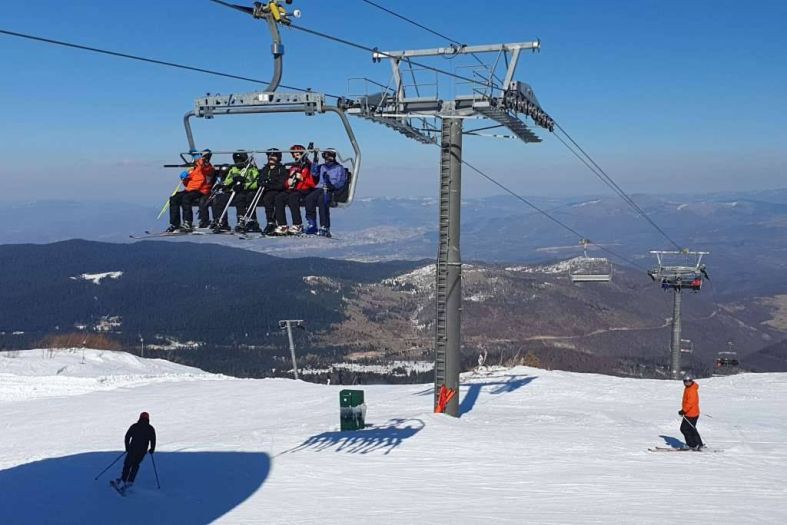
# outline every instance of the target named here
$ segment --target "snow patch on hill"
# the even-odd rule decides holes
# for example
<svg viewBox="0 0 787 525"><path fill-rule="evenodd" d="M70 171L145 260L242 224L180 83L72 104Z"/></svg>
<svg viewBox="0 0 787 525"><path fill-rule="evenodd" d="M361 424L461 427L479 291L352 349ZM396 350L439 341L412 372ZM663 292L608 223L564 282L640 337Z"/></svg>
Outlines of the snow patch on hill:
<svg viewBox="0 0 787 525"><path fill-rule="evenodd" d="M75 280L83 280L91 282L96 285L100 285L102 280L107 279L118 279L122 276L124 272L120 271L113 271L109 272L91 274L85 273L75 276L70 277L70 279Z"/></svg>

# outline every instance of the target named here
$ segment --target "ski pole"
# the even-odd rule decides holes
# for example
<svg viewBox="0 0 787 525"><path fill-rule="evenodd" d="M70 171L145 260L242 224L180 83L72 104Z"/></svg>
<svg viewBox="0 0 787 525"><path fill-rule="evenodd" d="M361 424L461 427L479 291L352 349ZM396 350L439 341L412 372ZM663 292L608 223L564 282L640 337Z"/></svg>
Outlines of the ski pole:
<svg viewBox="0 0 787 525"><path fill-rule="evenodd" d="M116 462L124 456L125 456L126 452L124 452L116 458L112 463L98 474L94 479L94 480L98 480L98 478L111 468Z"/></svg>
<svg viewBox="0 0 787 525"><path fill-rule="evenodd" d="M682 419L686 421L687 425L688 423L696 432L696 427L687 419L685 415L681 415Z"/></svg>
<svg viewBox="0 0 787 525"><path fill-rule="evenodd" d="M157 488L160 489L159 477L158 476L154 457L152 453L148 455L150 455L153 466L154 472L156 478L157 484Z"/></svg>
<svg viewBox="0 0 787 525"><path fill-rule="evenodd" d="M157 220L161 218L164 213L166 212L170 205L170 199L168 198L165 203L157 217ZM175 195L180 187L181 183L179 181L177 185L175 188L172 193L171 192L170 198Z"/></svg>

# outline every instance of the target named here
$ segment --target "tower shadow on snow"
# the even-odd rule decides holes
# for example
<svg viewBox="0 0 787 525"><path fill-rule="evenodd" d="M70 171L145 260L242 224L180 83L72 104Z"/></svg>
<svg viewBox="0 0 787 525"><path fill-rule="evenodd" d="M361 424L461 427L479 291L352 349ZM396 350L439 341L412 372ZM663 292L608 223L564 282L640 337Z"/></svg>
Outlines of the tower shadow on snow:
<svg viewBox="0 0 787 525"><path fill-rule="evenodd" d="M94 477L118 456L120 452L95 452L41 460L0 471L0 523L21 525L25 524L128 523L172 523L207 524L216 520L240 504L261 487L269 475L272 462L267 454L256 452L156 452L155 459L161 486L158 490L151 460L147 457L143 460L133 488L124 499L109 486L109 480L119 477L123 462L122 458L95 482Z"/></svg>
<svg viewBox="0 0 787 525"><path fill-rule="evenodd" d="M459 406L459 413L460 417L473 409L483 389L488 387L490 395L499 395L513 392L535 380L539 376L528 376L506 375L500 380L469 383L460 386L460 390L467 390Z"/></svg>
<svg viewBox="0 0 787 525"><path fill-rule="evenodd" d="M687 446L684 442L677 438L671 436L663 435L658 436L664 440L666 445L673 448L684 448Z"/></svg>
<svg viewBox="0 0 787 525"><path fill-rule="evenodd" d="M312 436L298 446L281 453L293 453L306 450L311 450L319 452L330 449L339 452L355 454L366 454L379 451L388 454L405 440L410 438L423 429L425 425L421 419L409 419L397 418L389 420L384 426L373 426L363 430L326 432Z"/></svg>

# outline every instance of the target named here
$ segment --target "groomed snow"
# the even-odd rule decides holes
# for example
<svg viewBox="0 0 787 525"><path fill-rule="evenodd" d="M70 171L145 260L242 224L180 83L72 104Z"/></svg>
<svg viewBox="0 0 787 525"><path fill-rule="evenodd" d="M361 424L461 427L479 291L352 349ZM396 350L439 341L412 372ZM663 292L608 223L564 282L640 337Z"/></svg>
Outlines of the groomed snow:
<svg viewBox="0 0 787 525"><path fill-rule="evenodd" d="M318 385L284 379L240 380L161 368L162 374L109 390L96 380L91 391L82 382L89 374L51 375L55 366L79 367L68 354L59 354L39 372L40 353L0 359L3 385L10 376L27 387L47 389L54 379L73 383L81 395L3 400L0 410L0 523L225 523L230 524L323 523L411 523L664 524L668 523L731 524L787 522L787 405L787 374L744 375L699 380L703 415L699 428L706 442L723 453L648 453L647 447L680 441L677 415L683 386L676 382L628 379L518 367L463 377L460 420L431 413L432 385L365 385L368 429L349 433L338 433L339 390L352 387ZM93 478L120 454L124 432L142 410L149 411L160 440L155 458L162 489L158 490L150 459L145 460L132 493L124 499L109 488L106 482L119 471L120 462L96 482ZM129 368L113 360L113 374L96 364L97 377L123 376L155 374L144 360L128 357Z"/></svg>
<svg viewBox="0 0 787 525"><path fill-rule="evenodd" d="M97 391L103 391L135 385L146 385L158 382L221 378L198 369L158 359L142 359L124 352L87 349L39 349L0 353L0 403L46 397L77 395Z"/></svg>

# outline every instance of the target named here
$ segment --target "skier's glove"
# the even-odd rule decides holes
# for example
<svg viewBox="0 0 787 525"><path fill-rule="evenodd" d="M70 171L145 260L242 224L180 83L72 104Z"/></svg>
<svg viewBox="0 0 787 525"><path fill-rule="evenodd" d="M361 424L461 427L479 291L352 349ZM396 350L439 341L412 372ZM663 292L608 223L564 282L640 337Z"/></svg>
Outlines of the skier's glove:
<svg viewBox="0 0 787 525"><path fill-rule="evenodd" d="M678 412L680 416L684 416L685 412L682 410L681 410Z"/></svg>
<svg viewBox="0 0 787 525"><path fill-rule="evenodd" d="M180 178L181 180L185 180L189 176L189 172L188 171L184 171L180 173Z"/></svg>

